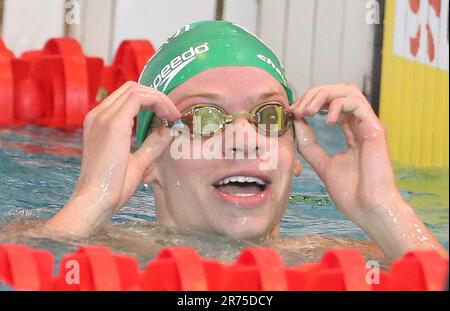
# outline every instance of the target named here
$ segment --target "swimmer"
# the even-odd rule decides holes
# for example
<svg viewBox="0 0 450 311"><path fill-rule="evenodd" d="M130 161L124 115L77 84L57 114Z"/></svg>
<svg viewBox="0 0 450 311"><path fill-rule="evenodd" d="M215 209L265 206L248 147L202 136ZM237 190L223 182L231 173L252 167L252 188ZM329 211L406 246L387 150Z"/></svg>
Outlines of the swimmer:
<svg viewBox="0 0 450 311"><path fill-rule="evenodd" d="M86 237L92 235L114 215L132 196L139 184L150 184L154 192L158 224L226 236L236 239L279 239L280 221L288 205L292 177L301 175L302 165L296 155L297 150L318 174L339 211L362 228L390 259L396 258L411 250L434 249L447 256L447 252L403 199L396 185L387 145L385 129L359 88L348 84L326 85L310 89L299 99L294 99L280 62L276 56L264 43L241 27L225 21L205 21L185 26L165 42L147 64L138 83L128 81L89 112L84 122L82 166L78 183L69 201L57 214L46 222L45 227L73 236ZM317 142L314 133L305 118L320 112L327 112L327 125L341 124L349 148L343 153L328 155ZM213 158L174 157L174 145L193 147L197 142L201 147L215 146L220 148ZM137 115L138 150L130 152L134 122ZM189 130L189 135L171 136L170 124L178 130ZM245 128L245 135L241 136L235 131L227 131L230 124L232 129ZM263 168L266 159L275 159L275 165ZM238 144L236 139L246 136L255 140L245 139ZM192 155L194 147L187 154Z"/></svg>

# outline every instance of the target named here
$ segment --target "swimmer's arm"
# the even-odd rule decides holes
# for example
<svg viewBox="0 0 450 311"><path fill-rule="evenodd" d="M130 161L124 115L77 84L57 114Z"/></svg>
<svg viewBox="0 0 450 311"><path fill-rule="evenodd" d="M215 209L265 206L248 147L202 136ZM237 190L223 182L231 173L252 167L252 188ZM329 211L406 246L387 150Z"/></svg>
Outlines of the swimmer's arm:
<svg viewBox="0 0 450 311"><path fill-rule="evenodd" d="M370 104L357 86L345 84L332 85L317 87L310 90L290 108L296 118L294 124L299 151L313 168L322 180L338 209L363 229L379 246L389 258L396 258L411 250L433 249L447 256L447 252L432 235L415 213L413 209L403 200L396 185L395 178L389 155L386 130L374 112ZM313 115L323 108L328 108L327 125L341 124L349 148L344 152L329 156L317 142L313 131L303 117Z"/></svg>
<svg viewBox="0 0 450 311"><path fill-rule="evenodd" d="M140 110L153 110L158 117L173 121L182 116L174 104L165 94L151 88L140 85L135 82L127 82L111 94L97 106L89 112L84 121L83 138L83 151L81 172L77 186L71 198L64 208L46 223L44 228L50 232L58 232L64 235L80 237L86 237L96 232L99 227L107 222L115 212L125 205L143 179L146 172L151 169L151 165L169 145L172 139L169 128L161 128L152 132L135 153L130 153L134 119Z"/></svg>
<svg viewBox="0 0 450 311"><path fill-rule="evenodd" d="M367 209L362 213L353 216L354 221L369 235L371 239L377 243L386 255L393 259L403 256L406 252L416 250L435 250L444 256L448 257L448 252L437 240L426 227L416 214L412 207L399 195L388 204L383 205Z"/></svg>
<svg viewBox="0 0 450 311"><path fill-rule="evenodd" d="M88 194L81 194L75 193L64 207L54 216L43 225L44 229L50 234L60 235L84 238L94 233L104 224L109 221L114 213L114 208L102 202L101 197Z"/></svg>

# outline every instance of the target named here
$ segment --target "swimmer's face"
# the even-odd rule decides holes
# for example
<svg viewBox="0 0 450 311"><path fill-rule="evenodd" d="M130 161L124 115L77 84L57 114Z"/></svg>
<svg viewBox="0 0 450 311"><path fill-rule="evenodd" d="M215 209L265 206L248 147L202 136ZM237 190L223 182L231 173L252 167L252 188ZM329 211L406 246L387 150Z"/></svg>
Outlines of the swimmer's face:
<svg viewBox="0 0 450 311"><path fill-rule="evenodd" d="M253 137L257 142L241 139L239 143L233 139L232 132L224 131L219 135L199 140L201 146L210 145L220 146L220 159L193 159L194 141L188 136L174 138L178 146L189 146L191 150L189 159L174 159L169 147L160 157L146 179L152 183L155 194L158 221L164 224L228 236L238 239L252 239L278 233L279 222L287 207L293 173L299 175L302 167L295 157L293 127L282 135L272 138L260 132L244 118L239 118L232 123L244 126L248 137ZM220 67L202 72L176 88L168 95L181 112L197 104L211 104L220 107L229 114L247 112L260 103L271 101L278 102L288 107L288 100L284 89L278 81L263 70L253 67ZM273 139L278 139L274 145ZM253 153L253 158L247 156Z"/></svg>

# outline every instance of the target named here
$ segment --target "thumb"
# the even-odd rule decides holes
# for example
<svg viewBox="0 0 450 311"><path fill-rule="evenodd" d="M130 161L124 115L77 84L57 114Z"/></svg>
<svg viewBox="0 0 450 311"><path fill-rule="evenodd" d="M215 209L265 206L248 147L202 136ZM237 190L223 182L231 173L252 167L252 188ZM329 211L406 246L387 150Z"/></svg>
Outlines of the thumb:
<svg viewBox="0 0 450 311"><path fill-rule="evenodd" d="M170 128L166 127L160 127L148 136L138 150L136 150L132 156L143 173L148 166L161 155L163 151L167 148L172 141L174 137L170 135Z"/></svg>
<svg viewBox="0 0 450 311"><path fill-rule="evenodd" d="M323 179L325 173L324 169L330 158L326 152L323 149L317 142L313 129L307 124L306 120L302 119L294 121L295 135L296 133L298 151L314 169L321 179Z"/></svg>
<svg viewBox="0 0 450 311"><path fill-rule="evenodd" d="M130 155L129 163L128 166L119 206L123 206L134 193L137 187L141 181L145 171L163 152L170 144L174 137L170 135L170 128L163 127L156 130L148 136L142 145L135 153Z"/></svg>

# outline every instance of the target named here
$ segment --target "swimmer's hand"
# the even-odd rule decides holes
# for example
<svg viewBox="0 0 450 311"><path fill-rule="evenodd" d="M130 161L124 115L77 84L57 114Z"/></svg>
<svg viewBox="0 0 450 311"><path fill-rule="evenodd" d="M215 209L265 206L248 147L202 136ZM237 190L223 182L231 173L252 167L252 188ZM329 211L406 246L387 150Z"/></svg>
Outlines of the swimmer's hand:
<svg viewBox="0 0 450 311"><path fill-rule="evenodd" d="M446 253L445 249L440 245L416 215L414 211L402 198L396 186L395 179L389 155L385 129L368 102L358 87L345 84L339 84L312 88L289 109L294 113L295 119L294 123L298 149L301 154L313 168L322 180L338 209L363 229L380 247L389 257L394 258L401 256L406 252L413 249L436 249L442 253ZM341 124L348 147L348 151L329 156L316 141L314 133L305 121L304 116L311 116L324 109L328 109L327 125Z"/></svg>
<svg viewBox="0 0 450 311"><path fill-rule="evenodd" d="M87 236L95 231L101 225L110 219L113 213L122 207L133 194L141 181L145 171L170 143L172 139L169 128L160 128L149 135L141 147L134 153L130 153L132 132L135 118L140 109L152 109L158 117L167 119L171 121L178 119L181 115L173 103L165 94L133 82L127 82L107 97L95 108L89 112L84 121L82 166L80 176L74 193L64 208L45 224L47 228L60 231L72 236Z"/></svg>

